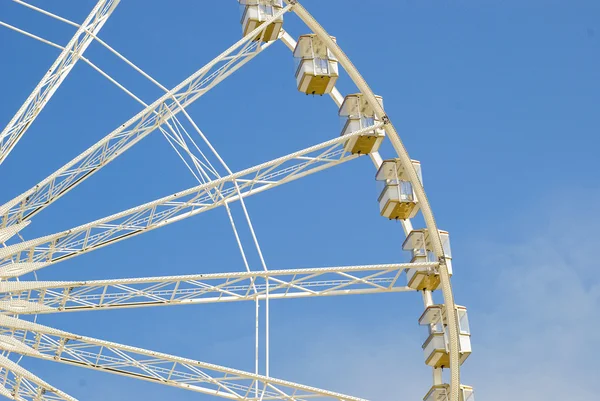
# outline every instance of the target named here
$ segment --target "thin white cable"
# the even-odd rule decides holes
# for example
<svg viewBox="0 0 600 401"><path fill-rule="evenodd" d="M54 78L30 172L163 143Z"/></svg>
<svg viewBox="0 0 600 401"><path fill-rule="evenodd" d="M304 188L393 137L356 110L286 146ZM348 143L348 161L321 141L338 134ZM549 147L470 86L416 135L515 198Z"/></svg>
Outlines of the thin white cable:
<svg viewBox="0 0 600 401"><path fill-rule="evenodd" d="M62 22L66 23L75 27L80 28L80 25L74 22L42 9L20 0L13 0L13 2L17 3L26 7L32 9L45 15L49 16Z"/></svg>
<svg viewBox="0 0 600 401"><path fill-rule="evenodd" d="M216 176L219 177L219 175L216 169L212 164L210 161L196 143L191 136L177 117L175 117L176 121L179 125L192 144L200 154L206 163L205 165L203 161L198 160L198 161L203 164L205 168L206 168L212 173Z"/></svg>
<svg viewBox="0 0 600 401"><path fill-rule="evenodd" d="M0 21L0 25L29 37L33 38L49 45L55 47L59 49L64 50L64 47L47 40L16 27L7 23Z"/></svg>
<svg viewBox="0 0 600 401"><path fill-rule="evenodd" d="M204 183L196 174L194 170L188 163L184 156L180 153L178 149L172 141L170 134L165 130L161 127L159 127L159 129L167 141L175 151L186 166L190 172L198 182L203 183Z"/></svg>
<svg viewBox="0 0 600 401"><path fill-rule="evenodd" d="M93 37L96 41L112 53L153 83L166 92L169 90L166 88L136 65L111 46L96 35L86 29L86 33ZM27 3L21 0L12 0L15 2L29 8L51 17L66 23L80 29L81 25L40 8Z"/></svg>
<svg viewBox="0 0 600 401"><path fill-rule="evenodd" d="M161 127L159 127L161 131L169 143L184 163L192 173L198 182L202 184L206 182L204 178L206 174L200 166L196 162L195 157L190 153L189 149L181 137L177 124L175 124L175 129L171 126L171 135L165 130ZM174 144L176 143L190 156L196 172L191 167L183 155L179 151ZM195 174L198 172L202 178Z"/></svg>
<svg viewBox="0 0 600 401"><path fill-rule="evenodd" d="M180 107L185 116L204 141L230 174L232 173L227 165L207 138L202 132L194 121L184 108ZM259 301L258 296L255 301L255 373L259 375L259 315ZM228 216L241 254L243 259L246 270L250 272L250 267L238 232L230 209L226 201L225 204ZM182 127L190 140L207 161L210 163L201 151L198 146L183 126ZM256 295L257 291L254 280L252 280L252 289ZM255 386L255 395L258 399L258 381ZM181 106L176 98L172 99L180 106ZM266 290L268 295L268 277ZM261 254L261 258L264 266L264 261ZM245 213L248 218L246 209ZM243 201L242 197L239 199Z"/></svg>
<svg viewBox="0 0 600 401"><path fill-rule="evenodd" d="M255 373L259 375L259 354L260 356L259 349L259 301L257 296L255 303ZM258 397L259 385L258 381L255 384L255 397Z"/></svg>
<svg viewBox="0 0 600 401"><path fill-rule="evenodd" d="M231 225L247 272L251 272L244 248L242 243L230 208L226 201L225 205L229 220ZM260 316L259 311L259 300L256 296L255 303L255 373L259 375L259 357L260 353L259 346L259 326L260 328L259 319ZM206 157L199 148L195 142L187 132L179 120L177 121L190 140L207 161L209 163L210 163ZM251 282L253 293L257 294L257 291L254 278ZM191 117L188 114L188 119L195 127L199 132L199 129ZM255 386L255 395L258 399L258 381ZM212 165L211 166L215 174L218 176L218 174ZM205 141L212 147L212 146L204 136ZM198 181L200 181L196 175L192 172Z"/></svg>
<svg viewBox="0 0 600 401"><path fill-rule="evenodd" d="M139 103L145 107L149 106L126 88L115 79L105 72L99 67L85 57L80 55L79 59L83 61L111 82ZM31 38L39 41L53 47L62 50L66 49L64 47L51 41L26 31L4 22L0 20L0 25Z"/></svg>
<svg viewBox="0 0 600 401"><path fill-rule="evenodd" d="M227 202L223 205L225 205L229 220L232 227L237 244L243 260L246 271L250 273L251 271L244 248L242 243L230 208ZM259 300L256 296L255 303L255 367L255 373L259 375L259 333ZM251 284L254 294L257 294L257 291L254 278L253 277ZM258 381L255 385L255 395L258 399ZM192 172L197 179L196 175Z"/></svg>
<svg viewBox="0 0 600 401"><path fill-rule="evenodd" d="M269 313L269 276L265 277L266 282L265 315L265 376L269 377L269 328L270 324ZM239 196L241 192L236 181L233 182L237 190L241 205L245 215L247 223L249 228L264 271L268 271L261 248L256 235L248 212L244 200L243 202L243 197Z"/></svg>
<svg viewBox="0 0 600 401"><path fill-rule="evenodd" d="M264 271L268 271L261 248L260 246L248 212L237 181L234 181L234 185L238 194L241 205L256 248ZM173 99L178 105L190 123L229 174L233 174L231 170L217 151L184 108L182 108L177 99L173 98ZM266 328L265 333L266 351L265 349L266 369L265 375L269 377L269 279L267 276L266 281L266 298L265 302L266 306L265 315L266 313L265 322Z"/></svg>
<svg viewBox="0 0 600 401"><path fill-rule="evenodd" d="M266 263L252 223L244 200L242 196L238 183L234 180L234 185L238 194L239 199L249 228L258 254L264 271L268 271ZM265 321L265 339L266 345L265 356L266 362L265 375L269 377L269 297L269 277L266 278ZM195 122L183 108L182 113L186 116L196 131L203 139L229 174L232 174L232 170L228 166L200 129Z"/></svg>
<svg viewBox="0 0 600 401"><path fill-rule="evenodd" d="M218 173L210 161L198 146L193 140L190 135L186 129L176 116L172 117L175 123L175 126L179 134L180 146L184 148L198 169L201 170L206 177L207 181L211 179L205 171L205 169L211 172L216 178L220 178ZM202 157L203 161L196 157L193 153L189 148L183 134L190 140L198 152Z"/></svg>

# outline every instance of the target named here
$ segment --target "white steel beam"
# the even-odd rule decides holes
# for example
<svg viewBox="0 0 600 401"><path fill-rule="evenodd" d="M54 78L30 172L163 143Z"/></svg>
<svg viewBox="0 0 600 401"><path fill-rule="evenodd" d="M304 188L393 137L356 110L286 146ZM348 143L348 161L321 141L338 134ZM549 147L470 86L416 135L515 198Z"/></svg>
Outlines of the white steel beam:
<svg viewBox="0 0 600 401"><path fill-rule="evenodd" d="M19 243L0 249L0 278L17 277L66 259L71 258L130 237L170 224L240 199L332 167L360 156L346 153L343 148L345 141L354 136L360 135L380 127L380 123L352 133L344 135L294 153L186 190L127 210L69 230Z"/></svg>
<svg viewBox="0 0 600 401"><path fill-rule="evenodd" d="M38 324L6 316L0 316L0 334L21 344L17 346L6 346L0 342L0 346L13 352L33 357L125 376L229 399L256 401L279 400L337 400L360 401L358 398L268 377L198 361L97 339L77 335ZM261 396L257 397L253 391L257 382Z"/></svg>
<svg viewBox="0 0 600 401"><path fill-rule="evenodd" d="M0 356L0 395L12 400L21 401L77 401L76 399L68 395L45 382L19 365L4 356ZM0 341L14 344L20 342L11 338L2 337Z"/></svg>
<svg viewBox="0 0 600 401"><path fill-rule="evenodd" d="M80 56L84 53L110 16L121 0L100 0L50 68L19 110L0 134L0 165L3 162L45 106L76 64Z"/></svg>
<svg viewBox="0 0 600 401"><path fill-rule="evenodd" d="M58 282L30 281L0 282L0 314L38 314L161 306L262 300L267 299L282 299L363 294L390 293L414 291L398 282L402 271L409 268L423 270L437 267L436 263L407 263L396 264L297 269L192 275L109 280Z"/></svg>
<svg viewBox="0 0 600 401"><path fill-rule="evenodd" d="M260 26L163 96L87 150L32 188L0 207L0 227L4 227L27 220L98 171L146 136L161 126L244 65L272 43L261 44L253 39L268 27L268 22ZM274 16L276 18L290 9L289 5Z"/></svg>

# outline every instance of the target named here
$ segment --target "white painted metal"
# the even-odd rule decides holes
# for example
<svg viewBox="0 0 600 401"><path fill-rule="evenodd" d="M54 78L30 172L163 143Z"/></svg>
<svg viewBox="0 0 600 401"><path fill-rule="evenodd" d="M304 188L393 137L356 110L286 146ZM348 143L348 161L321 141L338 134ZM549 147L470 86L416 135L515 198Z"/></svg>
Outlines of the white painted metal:
<svg viewBox="0 0 600 401"><path fill-rule="evenodd" d="M345 140L382 125L380 124L344 136L336 138L277 159L175 194L69 230L16 244L0 249L0 277L16 277L23 275L18 271L19 264L25 262L28 269L32 268L29 263L40 263L39 268L85 253L116 242L181 220L214 208L269 189L340 164L357 157L346 153L341 148ZM236 182L242 192L239 196L235 186ZM214 193L219 193L219 199L214 198Z"/></svg>
<svg viewBox="0 0 600 401"><path fill-rule="evenodd" d="M82 26L72 21L65 18L33 5L21 0L11 0L14 2L19 4L36 11L47 16L49 16L60 21L68 24L77 28L78 28Z"/></svg>
<svg viewBox="0 0 600 401"><path fill-rule="evenodd" d="M112 13L121 0L100 0L70 41L16 114L0 134L0 163L1 165L20 139L25 133L78 61L80 55L83 54Z"/></svg>
<svg viewBox="0 0 600 401"><path fill-rule="evenodd" d="M295 298L402 292L413 291L398 281L403 269L428 269L436 267L437 263L415 264L398 264L334 267L241 272L146 278L72 282L16 281L0 282L0 314L39 314L159 306L262 300L267 299L267 290L271 299L291 299Z"/></svg>
<svg viewBox="0 0 600 401"><path fill-rule="evenodd" d="M12 400L21 401L77 401L76 399L59 390L45 382L13 361L4 356L0 356L0 395ZM0 344L5 342L0 338Z"/></svg>
<svg viewBox="0 0 600 401"><path fill-rule="evenodd" d="M229 399L259 401L252 395L255 383L259 383L260 388L264 393L263 400L324 400L329 399L357 401L361 399L287 381L271 378L221 366L97 339L78 335L7 316L0 316L0 334L16 338L22 343L22 347L13 347L12 351L28 356L111 373Z"/></svg>
<svg viewBox="0 0 600 401"><path fill-rule="evenodd" d="M268 47L271 43L259 44L250 39L265 29L265 23L242 39L141 112L41 182L29 190L0 207L0 228L29 219L109 163L128 149L202 96ZM284 13L289 10L289 6L279 12Z"/></svg>

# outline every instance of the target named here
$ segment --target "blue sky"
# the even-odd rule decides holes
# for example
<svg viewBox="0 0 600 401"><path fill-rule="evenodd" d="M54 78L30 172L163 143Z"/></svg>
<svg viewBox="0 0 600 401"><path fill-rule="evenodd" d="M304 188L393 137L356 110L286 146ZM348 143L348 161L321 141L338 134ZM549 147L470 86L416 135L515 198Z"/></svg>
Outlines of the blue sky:
<svg viewBox="0 0 600 401"><path fill-rule="evenodd" d="M463 383L475 385L478 399L592 400L592 384L600 375L594 356L600 289L594 257L600 221L597 152L600 118L600 3L592 0L329 1L305 0L304 4L337 40L376 92L384 97L385 106L413 158L422 161L425 185L440 227L451 231L455 274L453 282L457 302L469 308L474 353L463 368ZM424 334L416 322L423 308L418 294L283 301L272 304L272 375L375 400L420 399L430 387L430 370L424 365L420 348ZM248 199L247 203L270 269L405 261L400 246L404 236L399 225L378 217L373 166L365 158ZM295 90L293 59L283 44L276 45L190 107L189 111L233 170L238 170L337 136L340 129L336 108L328 98L305 97ZM171 88L240 38L241 29L236 1L155 1L123 0L100 36L166 86ZM253 366L253 304L114 311L42 317L40 322L74 332L248 370ZM79 64L0 169L0 204L26 190L138 112L141 107L84 64ZM42 279L92 279L244 270L225 211L215 210L186 221L53 266L39 273ZM75 226L194 185L194 180L159 133L154 133L38 216L23 234L28 239ZM57 50L2 28L0 32L0 127L7 123L58 54ZM23 365L77 398L91 400L162 399L204 399L197 394L29 359ZM74 29L7 1L1 1L0 19L64 45ZM95 43L85 55L149 103L160 95L159 91ZM80 22L95 2L66 0L59 2L31 2ZM293 37L307 32L292 15L285 22ZM344 94L356 91L344 75L339 86ZM251 255L252 268L259 269L257 255ZM252 248L246 231L242 233L247 249ZM241 208L233 209L241 226ZM382 155L392 157L387 144Z"/></svg>

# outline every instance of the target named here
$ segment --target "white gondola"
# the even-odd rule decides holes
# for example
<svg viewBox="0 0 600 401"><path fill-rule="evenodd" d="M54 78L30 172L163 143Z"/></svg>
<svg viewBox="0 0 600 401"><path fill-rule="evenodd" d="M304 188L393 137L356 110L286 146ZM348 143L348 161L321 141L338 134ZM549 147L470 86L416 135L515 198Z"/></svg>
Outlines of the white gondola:
<svg viewBox="0 0 600 401"><path fill-rule="evenodd" d="M313 34L300 36L294 51L294 56L296 63L296 78L298 90L306 94L321 95L331 93L339 76L338 61L325 44L317 35ZM335 41L335 37L331 38Z"/></svg>
<svg viewBox="0 0 600 401"><path fill-rule="evenodd" d="M381 216L391 219L401 219L403 220L415 217L418 210L418 202L411 183L408 179L404 166L401 164L400 159L392 159L383 161L376 175L376 180L380 183L381 191L378 199ZM420 162L413 160L412 164L422 182Z"/></svg>
<svg viewBox="0 0 600 401"><path fill-rule="evenodd" d="M429 328L429 335L423 346L426 364L435 368L449 367L448 333L446 331L447 323L446 310L443 305L433 305L428 307L419 319L419 325L427 325ZM461 365L466 360L471 353L470 331L467 312L466 308L462 306L456 306L456 310L459 326L459 352Z"/></svg>
<svg viewBox="0 0 600 401"><path fill-rule="evenodd" d="M434 385L423 399L423 401L450 401L450 388L448 384L441 384L439 385ZM473 389L471 386L461 385L459 393L459 401L475 401L475 398Z"/></svg>
<svg viewBox="0 0 600 401"><path fill-rule="evenodd" d="M243 37L251 32L273 16L283 8L282 0L239 0L242 15L241 22L243 29ZM265 42L273 41L277 39L280 33L283 23L283 16L280 16L269 25L255 40L261 40Z"/></svg>
<svg viewBox="0 0 600 401"><path fill-rule="evenodd" d="M368 103L362 93L346 96L339 110L339 115L342 119L343 123L343 127L341 135L352 133L369 127L381 121L379 117L375 115L373 108ZM353 154L368 154L372 152L377 151L385 135L385 130L382 128L378 128L358 136L354 136L345 143L345 150ZM379 103L383 105L382 97L375 96Z"/></svg>
<svg viewBox="0 0 600 401"><path fill-rule="evenodd" d="M412 255L411 263L439 262L433 252L433 247L429 233L427 229L420 229L411 231L403 244L403 250L412 251ZM435 291L440 285L439 273L432 271L412 269L408 269L407 273L408 285L409 287L420 291L425 290ZM445 258L449 274L452 275L452 258L449 233L446 231L439 230L440 235Z"/></svg>

